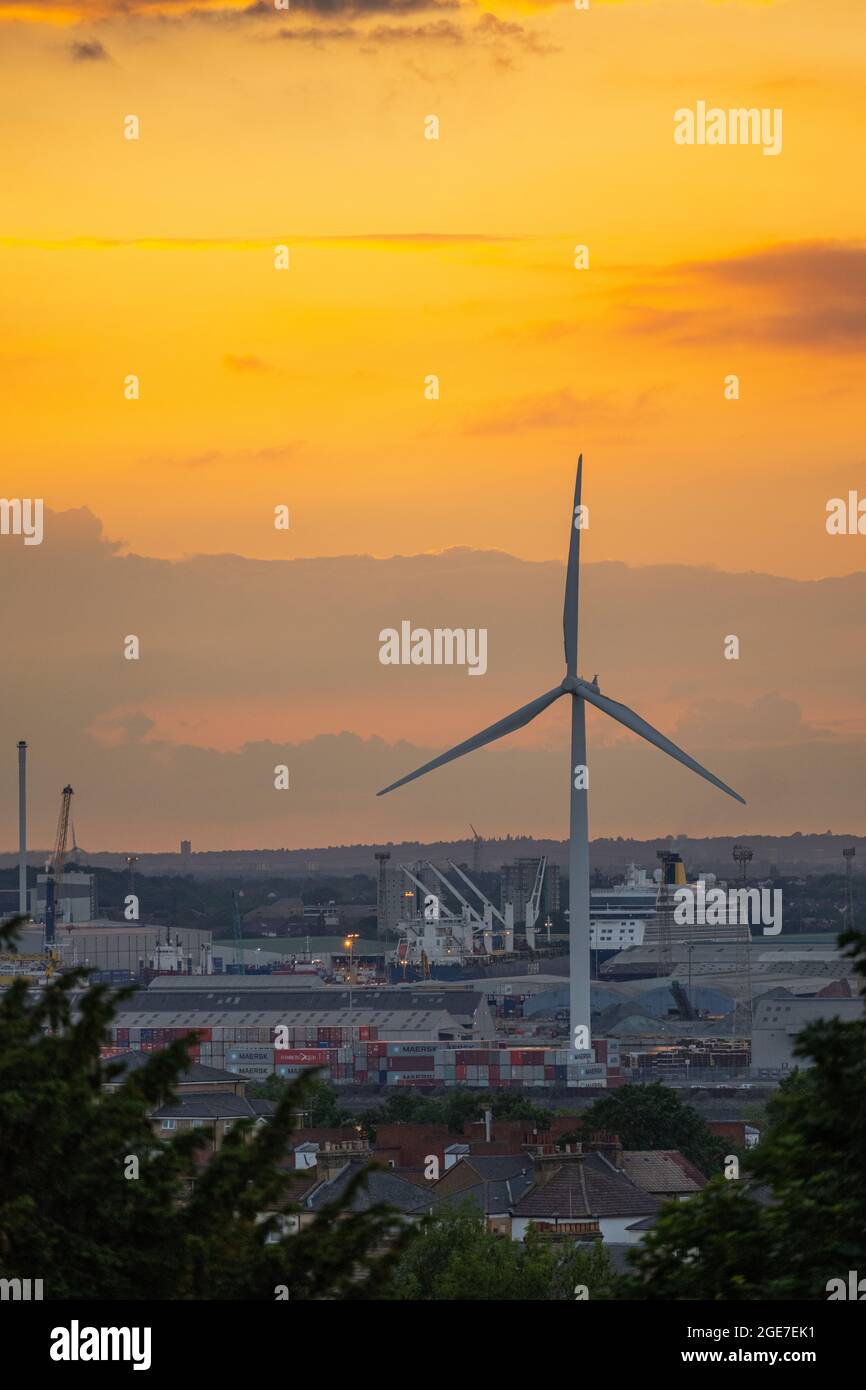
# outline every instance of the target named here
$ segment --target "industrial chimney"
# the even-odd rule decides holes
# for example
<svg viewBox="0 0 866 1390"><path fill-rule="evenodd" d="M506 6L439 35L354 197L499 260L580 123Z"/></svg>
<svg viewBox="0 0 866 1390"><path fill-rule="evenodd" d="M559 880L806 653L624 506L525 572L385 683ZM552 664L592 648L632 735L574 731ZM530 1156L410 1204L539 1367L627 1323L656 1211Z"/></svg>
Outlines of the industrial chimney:
<svg viewBox="0 0 866 1390"><path fill-rule="evenodd" d="M20 740L18 744L19 790L19 914L26 917L28 908L27 897L27 840L26 817L26 741Z"/></svg>

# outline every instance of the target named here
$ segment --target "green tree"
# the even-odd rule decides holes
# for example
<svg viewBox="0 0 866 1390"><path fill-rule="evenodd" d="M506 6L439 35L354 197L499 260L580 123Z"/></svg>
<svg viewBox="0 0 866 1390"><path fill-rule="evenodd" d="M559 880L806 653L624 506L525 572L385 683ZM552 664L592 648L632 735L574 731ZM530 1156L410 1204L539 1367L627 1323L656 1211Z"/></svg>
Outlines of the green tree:
<svg viewBox="0 0 866 1390"><path fill-rule="evenodd" d="M354 1115L342 1102L335 1088L318 1074L318 1069L311 1069L307 1076L304 1091L304 1111L310 1127L337 1128L355 1123ZM289 1079L272 1075L251 1090L254 1096L278 1103L293 1083Z"/></svg>
<svg viewBox="0 0 866 1390"><path fill-rule="evenodd" d="M297 1235L283 1235L280 1220L291 1202L292 1176L279 1168L294 1124L294 1111L305 1107L306 1081L287 1086L270 1123L254 1128L249 1121L239 1124L204 1169L195 1159L206 1139L203 1130L192 1130L165 1144L156 1140L147 1114L172 1097L179 1074L189 1062L186 1041L175 1042L129 1074L115 1092L105 1092L102 1082L117 1077L121 1068L100 1056L118 1000L104 985L86 986L86 969L56 975L35 997L20 980L0 998L0 1277L42 1279L48 1299L274 1299L276 1286L286 1285L291 1300L375 1297L412 1234L381 1206L360 1214L349 1211L356 1182ZM14 942L16 923L0 929L0 943Z"/></svg>
<svg viewBox="0 0 866 1390"><path fill-rule="evenodd" d="M586 1285L590 1298L605 1297L612 1284L613 1270L600 1244L592 1250L550 1243L531 1235L523 1245L504 1235L492 1234L485 1229L485 1219L469 1199L455 1207L448 1207L425 1222L420 1237L408 1247L394 1273L389 1297L401 1300L443 1301L531 1301L575 1299L575 1286Z"/></svg>
<svg viewBox="0 0 866 1390"><path fill-rule="evenodd" d="M625 1085L594 1102L582 1115L574 1133L579 1138L581 1132L604 1131L618 1134L624 1149L677 1149L706 1176L721 1171L723 1160L730 1147L710 1132L700 1115L669 1087L660 1082L646 1085Z"/></svg>
<svg viewBox="0 0 866 1390"><path fill-rule="evenodd" d="M795 1040L795 1054L814 1063L786 1080L767 1104L768 1127L759 1146L746 1154L741 1171L750 1181L733 1183L717 1177L695 1199L666 1209L633 1258L636 1275L622 1284L619 1296L646 1299L782 1300L825 1300L829 1279L846 1278L849 1269L866 1269L866 1018L849 1022L827 1018L806 1026ZM862 980L866 975L866 935L854 931L840 936Z"/></svg>

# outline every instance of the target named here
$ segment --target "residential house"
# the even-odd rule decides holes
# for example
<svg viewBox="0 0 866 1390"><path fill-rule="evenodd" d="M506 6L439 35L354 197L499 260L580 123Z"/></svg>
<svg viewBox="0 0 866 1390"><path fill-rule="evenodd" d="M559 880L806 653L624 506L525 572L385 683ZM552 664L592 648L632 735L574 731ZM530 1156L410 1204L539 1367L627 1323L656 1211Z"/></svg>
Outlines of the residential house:
<svg viewBox="0 0 866 1390"><path fill-rule="evenodd" d="M662 1199L683 1200L702 1190L707 1180L697 1167L677 1150L664 1150L648 1151L626 1150L622 1152L622 1168L629 1179L644 1191Z"/></svg>

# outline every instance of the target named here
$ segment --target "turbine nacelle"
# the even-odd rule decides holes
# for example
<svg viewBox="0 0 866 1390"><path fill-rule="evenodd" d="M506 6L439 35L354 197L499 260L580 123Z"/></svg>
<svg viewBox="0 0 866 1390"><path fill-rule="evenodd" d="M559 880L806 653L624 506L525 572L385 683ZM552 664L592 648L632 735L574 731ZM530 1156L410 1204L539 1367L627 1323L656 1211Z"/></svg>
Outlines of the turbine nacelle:
<svg viewBox="0 0 866 1390"><path fill-rule="evenodd" d="M592 681L587 681L582 678L570 675L566 675L562 680L560 690L565 694L584 695L584 692L588 690L596 693L600 693L597 676L594 676Z"/></svg>

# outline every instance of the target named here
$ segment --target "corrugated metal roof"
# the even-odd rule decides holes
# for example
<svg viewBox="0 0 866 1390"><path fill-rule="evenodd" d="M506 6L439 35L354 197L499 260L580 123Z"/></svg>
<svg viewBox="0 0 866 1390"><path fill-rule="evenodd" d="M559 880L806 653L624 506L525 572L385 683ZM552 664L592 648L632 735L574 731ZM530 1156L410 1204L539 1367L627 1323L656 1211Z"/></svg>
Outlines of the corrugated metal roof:
<svg viewBox="0 0 866 1390"><path fill-rule="evenodd" d="M126 1005L129 1012L167 1013L215 1010L240 1013L267 1011L307 1011L323 1015L349 1011L350 993L346 989L304 990L287 989L283 992L270 988L257 991L254 986L244 985L235 992L221 988L211 990L174 988L162 991L151 988L134 994ZM445 1011L453 1016L474 1016L484 999L482 993L456 990L417 993L391 989L372 989L361 987L351 993L353 1013L379 1014L384 1018L397 1012L422 1015Z"/></svg>
<svg viewBox="0 0 866 1390"><path fill-rule="evenodd" d="M326 1027L353 1028L373 1026L387 1030L421 1030L427 1032L452 1029L458 1026L450 1013L424 1013L397 1011L386 1013L368 1014L365 1010L357 1008L340 1012L314 1013L286 1008L279 1010L270 1009L241 1015L230 1011L205 1011L190 1009L180 1013L146 1012L121 1012L115 1019L116 1027L123 1029L135 1028L144 1029L174 1028L255 1027L268 1028L280 1025L288 1027Z"/></svg>

